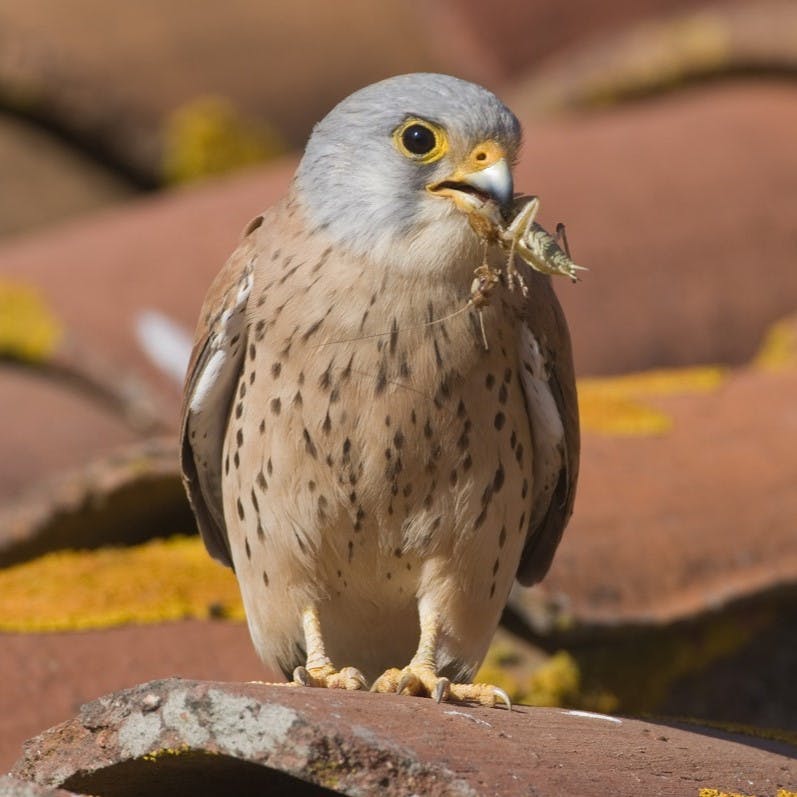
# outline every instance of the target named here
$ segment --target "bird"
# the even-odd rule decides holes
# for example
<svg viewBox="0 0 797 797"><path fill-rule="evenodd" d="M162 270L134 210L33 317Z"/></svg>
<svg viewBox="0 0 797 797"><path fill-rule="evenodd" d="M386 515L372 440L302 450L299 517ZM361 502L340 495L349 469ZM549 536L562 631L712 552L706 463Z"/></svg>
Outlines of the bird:
<svg viewBox="0 0 797 797"><path fill-rule="evenodd" d="M502 254L480 234L475 217L508 214L514 198L513 173L521 145L521 126L514 114L489 90L453 76L414 72L368 85L339 102L313 129L286 196L247 225L237 247L209 288L199 319L184 391L181 430L181 465L185 487L207 550L237 576L252 643L264 664L295 685L420 695L440 700L510 706L508 695L495 685L473 683L516 580L530 586L546 574L573 508L579 462L579 423L568 325L548 277L517 261L527 291L519 292L500 279L477 307L470 295L475 270L486 264L500 270Z"/></svg>

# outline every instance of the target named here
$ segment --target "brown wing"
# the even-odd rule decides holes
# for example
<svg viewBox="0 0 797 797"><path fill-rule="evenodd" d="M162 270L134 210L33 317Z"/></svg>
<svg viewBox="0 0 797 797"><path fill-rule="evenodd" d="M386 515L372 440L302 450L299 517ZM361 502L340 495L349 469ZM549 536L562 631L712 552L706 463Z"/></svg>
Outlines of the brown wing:
<svg viewBox="0 0 797 797"><path fill-rule="evenodd" d="M524 267L522 271L528 287L525 324L521 331L521 375L531 428L533 447L533 508L525 545L517 573L518 582L527 586L537 582L547 573L573 508L579 467L580 437L576 387L569 332L563 312L548 277Z"/></svg>
<svg viewBox="0 0 797 797"><path fill-rule="evenodd" d="M181 424L181 466L184 485L203 540L210 554L223 564L233 567L223 514L222 493L222 453L233 396L240 376L247 343L246 309L253 279L253 269L257 254L257 236L251 234L260 226L264 217L257 217L247 228L244 239L226 263L213 282L205 299L201 312L185 383Z"/></svg>

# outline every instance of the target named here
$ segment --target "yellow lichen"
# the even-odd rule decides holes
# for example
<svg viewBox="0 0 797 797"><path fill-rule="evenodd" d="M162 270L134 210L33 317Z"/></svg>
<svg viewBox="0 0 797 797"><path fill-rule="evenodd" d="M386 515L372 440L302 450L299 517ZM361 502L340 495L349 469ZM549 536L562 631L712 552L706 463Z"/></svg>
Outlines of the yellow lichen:
<svg viewBox="0 0 797 797"><path fill-rule="evenodd" d="M772 371L783 370L797 365L797 320L793 317L779 321L769 328L762 344L754 360L755 364L762 368Z"/></svg>
<svg viewBox="0 0 797 797"><path fill-rule="evenodd" d="M665 434L672 428L672 419L665 413L630 400L585 391L580 393L579 404L581 426L584 431L613 436L656 436Z"/></svg>
<svg viewBox="0 0 797 797"><path fill-rule="evenodd" d="M0 571L0 631L13 632L65 631L159 622L188 618L222 617L244 620L244 613L233 573L212 561L198 538L176 537L168 540L154 540L138 546L125 548L109 548L87 551L59 551Z"/></svg>
<svg viewBox="0 0 797 797"><path fill-rule="evenodd" d="M277 132L265 124L244 119L231 102L221 97L206 96L198 98L175 110L167 120L164 135L163 167L165 179L171 183L183 183L213 175L229 172L251 164L271 159L285 152L285 147Z"/></svg>
<svg viewBox="0 0 797 797"><path fill-rule="evenodd" d="M699 797L755 797L755 795L746 795L735 792L727 792L713 788L708 788L704 787L699 789L698 793Z"/></svg>
<svg viewBox="0 0 797 797"><path fill-rule="evenodd" d="M48 360L53 354L62 336L62 328L56 317L35 288L24 284L0 280L0 357L4 357L27 362L38 363Z"/></svg>
<svg viewBox="0 0 797 797"><path fill-rule="evenodd" d="M563 650L541 660L539 652L532 652L528 645L500 631L475 679L477 682L494 684L505 690L514 703L535 706L559 706L609 712L616 708L617 703L613 696L603 690L592 690L588 692L583 689L579 664L571 654Z"/></svg>
<svg viewBox="0 0 797 797"><path fill-rule="evenodd" d="M186 742L178 747L174 748L162 748L146 754L142 757L144 761L155 762L164 757L168 757L181 756L190 751L192 749ZM202 753L211 755L215 754L213 751L203 750Z"/></svg>
<svg viewBox="0 0 797 797"><path fill-rule="evenodd" d="M703 366L678 369L661 369L604 378L584 378L578 382L579 406L582 428L586 431L615 436L644 436L665 434L672 427L672 420L669 415L645 404L644 400L676 395L711 392L720 386L726 375L725 369L717 366Z"/></svg>
<svg viewBox="0 0 797 797"><path fill-rule="evenodd" d="M530 705L545 706L569 705L580 693L581 680L580 670L576 661L567 651L560 651L555 654L541 667L532 674L526 697Z"/></svg>

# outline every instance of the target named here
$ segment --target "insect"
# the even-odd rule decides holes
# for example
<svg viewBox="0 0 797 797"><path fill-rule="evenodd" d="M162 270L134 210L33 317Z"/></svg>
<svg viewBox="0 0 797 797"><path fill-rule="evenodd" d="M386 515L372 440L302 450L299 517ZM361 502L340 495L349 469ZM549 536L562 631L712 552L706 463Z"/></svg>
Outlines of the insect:
<svg viewBox="0 0 797 797"><path fill-rule="evenodd" d="M535 219L541 204L537 196L517 196L514 201L508 224L503 224L492 215L475 214L470 223L485 243L485 261L475 270L468 304L479 312L480 321L485 350L488 348L481 309L488 304L492 291L501 278L501 272L489 266L487 262L487 251L490 244L497 243L507 254L506 265L504 270L506 286L509 290L519 289L523 295L527 295L528 289L515 264L515 254L532 268L545 274L566 276L576 282L579 272L587 269L574 263L571 259L563 224L557 225L557 236L551 236Z"/></svg>
<svg viewBox="0 0 797 797"><path fill-rule="evenodd" d="M511 289L513 280L521 279L514 266L514 254L518 255L521 259L534 269L546 274L567 276L575 282L578 278L578 272L587 269L574 263L570 257L564 232L564 225L557 225L557 239L550 235L535 219L540 206L539 198L535 196L522 196L515 199L514 216L507 228L498 228L498 241L503 248L508 249L507 276ZM560 247L558 239L560 235L565 248Z"/></svg>

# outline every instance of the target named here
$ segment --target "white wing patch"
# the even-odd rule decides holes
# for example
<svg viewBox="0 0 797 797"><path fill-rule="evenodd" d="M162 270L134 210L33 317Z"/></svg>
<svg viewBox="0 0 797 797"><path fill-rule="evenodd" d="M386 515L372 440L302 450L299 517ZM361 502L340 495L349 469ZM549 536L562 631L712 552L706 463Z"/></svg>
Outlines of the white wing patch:
<svg viewBox="0 0 797 797"><path fill-rule="evenodd" d="M207 407L209 395L222 373L225 363L229 361L229 350L224 346L213 352L204 367L194 389L189 407L193 416L200 415Z"/></svg>
<svg viewBox="0 0 797 797"><path fill-rule="evenodd" d="M524 325L521 331L521 377L530 423L533 448L532 512L530 528L535 529L546 513L565 462L564 441L564 426L550 385L544 357L538 342L528 327Z"/></svg>
<svg viewBox="0 0 797 797"><path fill-rule="evenodd" d="M217 320L218 329L208 340L209 351L195 382L188 408L186 431L193 453L199 485L209 512L220 529L224 529L222 494L222 454L230 410L246 349L246 309L253 282L252 268L254 259L248 265L232 306L227 308ZM215 558L224 558L224 551L216 551L211 543L206 540L209 549Z"/></svg>

